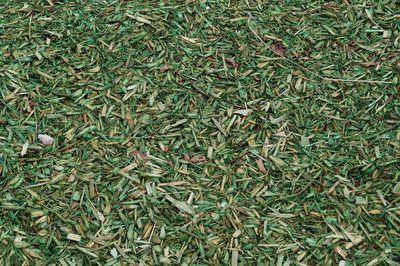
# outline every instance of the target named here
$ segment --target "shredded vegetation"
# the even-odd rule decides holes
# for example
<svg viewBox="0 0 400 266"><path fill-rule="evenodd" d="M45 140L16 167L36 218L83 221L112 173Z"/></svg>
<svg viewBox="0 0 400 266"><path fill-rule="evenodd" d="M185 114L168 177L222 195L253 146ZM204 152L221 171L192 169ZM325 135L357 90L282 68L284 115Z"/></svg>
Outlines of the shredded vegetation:
<svg viewBox="0 0 400 266"><path fill-rule="evenodd" d="M339 1L263 0L224 1L216 0L171 1L51 0L3 0L0 4L0 265L7 265L301 265L400 265L400 253L400 2L391 0L370 1L348 0Z"/></svg>

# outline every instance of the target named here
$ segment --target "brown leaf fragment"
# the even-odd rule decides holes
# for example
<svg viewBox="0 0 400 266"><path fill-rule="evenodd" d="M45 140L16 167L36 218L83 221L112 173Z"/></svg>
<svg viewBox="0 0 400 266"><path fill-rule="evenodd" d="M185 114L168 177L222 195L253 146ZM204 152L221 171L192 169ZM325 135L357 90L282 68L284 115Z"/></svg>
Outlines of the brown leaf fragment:
<svg viewBox="0 0 400 266"><path fill-rule="evenodd" d="M236 59L230 58L226 58L225 61L230 64L235 68L238 68L239 66L239 64L234 60Z"/></svg>
<svg viewBox="0 0 400 266"><path fill-rule="evenodd" d="M206 156L204 155L197 155L193 156L190 160L192 162L201 162L206 161Z"/></svg>
<svg viewBox="0 0 400 266"><path fill-rule="evenodd" d="M12 52L11 51L7 51L4 55L5 59L6 58L12 55Z"/></svg>
<svg viewBox="0 0 400 266"><path fill-rule="evenodd" d="M271 49L273 53L279 56L284 56L286 52L286 49L282 42L276 41L275 40L271 46Z"/></svg>
<svg viewBox="0 0 400 266"><path fill-rule="evenodd" d="M258 167L261 173L262 172L264 174L268 173L267 172L264 165L262 160L261 159L257 159L256 162Z"/></svg>
<svg viewBox="0 0 400 266"><path fill-rule="evenodd" d="M207 160L205 155L195 155L192 157L191 157L186 154L184 156L184 160L189 161L194 163L199 162L203 162Z"/></svg>
<svg viewBox="0 0 400 266"><path fill-rule="evenodd" d="M356 39L353 38L349 43L348 46L350 49L354 48L357 44L358 43Z"/></svg>
<svg viewBox="0 0 400 266"><path fill-rule="evenodd" d="M170 65L168 64L166 64L160 68L160 70L162 73L170 69Z"/></svg>
<svg viewBox="0 0 400 266"><path fill-rule="evenodd" d="M364 62L360 64L363 65L365 67L376 66L377 64L377 62L367 61L368 62Z"/></svg>
<svg viewBox="0 0 400 266"><path fill-rule="evenodd" d="M325 3L322 5L328 9L335 9L337 7L337 3L335 3L334 1L330 1Z"/></svg>

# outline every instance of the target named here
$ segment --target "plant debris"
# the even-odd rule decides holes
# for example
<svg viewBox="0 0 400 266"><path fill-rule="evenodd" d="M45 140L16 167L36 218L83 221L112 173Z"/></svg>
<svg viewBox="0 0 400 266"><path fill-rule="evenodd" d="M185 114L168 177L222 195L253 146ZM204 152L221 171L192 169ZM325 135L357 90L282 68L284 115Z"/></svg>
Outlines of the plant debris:
<svg viewBox="0 0 400 266"><path fill-rule="evenodd" d="M38 138L42 144L46 145L50 145L53 144L54 140L52 137L46 134L38 134Z"/></svg>
<svg viewBox="0 0 400 266"><path fill-rule="evenodd" d="M131 156L136 157L138 157L142 159L144 163L147 163L149 161L147 156L141 152L137 150L135 150L131 152Z"/></svg>
<svg viewBox="0 0 400 266"><path fill-rule="evenodd" d="M276 41L274 41L271 46L271 49L273 53L279 56L285 56L286 52L286 49L282 42Z"/></svg>
<svg viewBox="0 0 400 266"><path fill-rule="evenodd" d="M145 1L17 1L3 0L0 12L0 265L346 265L398 265L400 260L400 89L399 83L400 33L398 1Z"/></svg>
<svg viewBox="0 0 400 266"><path fill-rule="evenodd" d="M185 154L184 157L184 158L186 161L195 162L193 163L198 162L203 162L207 160L205 155L195 155L191 157Z"/></svg>
<svg viewBox="0 0 400 266"><path fill-rule="evenodd" d="M226 58L226 60L225 58L226 62L230 63L234 68L238 68L239 66L239 64L234 60L236 59L230 58Z"/></svg>

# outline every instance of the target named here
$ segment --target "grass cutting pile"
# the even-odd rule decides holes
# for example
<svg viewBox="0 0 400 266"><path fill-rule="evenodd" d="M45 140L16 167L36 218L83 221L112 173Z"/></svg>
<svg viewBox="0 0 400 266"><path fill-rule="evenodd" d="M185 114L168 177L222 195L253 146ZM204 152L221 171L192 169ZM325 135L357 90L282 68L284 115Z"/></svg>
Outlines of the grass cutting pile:
<svg viewBox="0 0 400 266"><path fill-rule="evenodd" d="M400 3L392 0L370 1L210 1L112 1L2 0L0 9L0 265L339 265L399 265L400 259L400 102L399 96L400 48Z"/></svg>

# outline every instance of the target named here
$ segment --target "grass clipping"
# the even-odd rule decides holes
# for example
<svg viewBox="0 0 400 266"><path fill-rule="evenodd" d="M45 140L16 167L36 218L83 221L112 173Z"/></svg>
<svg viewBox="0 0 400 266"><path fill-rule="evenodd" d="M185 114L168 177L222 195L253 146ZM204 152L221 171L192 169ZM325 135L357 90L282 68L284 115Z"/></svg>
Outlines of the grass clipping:
<svg viewBox="0 0 400 266"><path fill-rule="evenodd" d="M366 4L359 1L310 2L292 1L188 1L92 1L76 2L47 0L43 1L3 1L0 13L0 265L282 265L397 265L400 261L400 161L399 42L398 3L386 0Z"/></svg>

